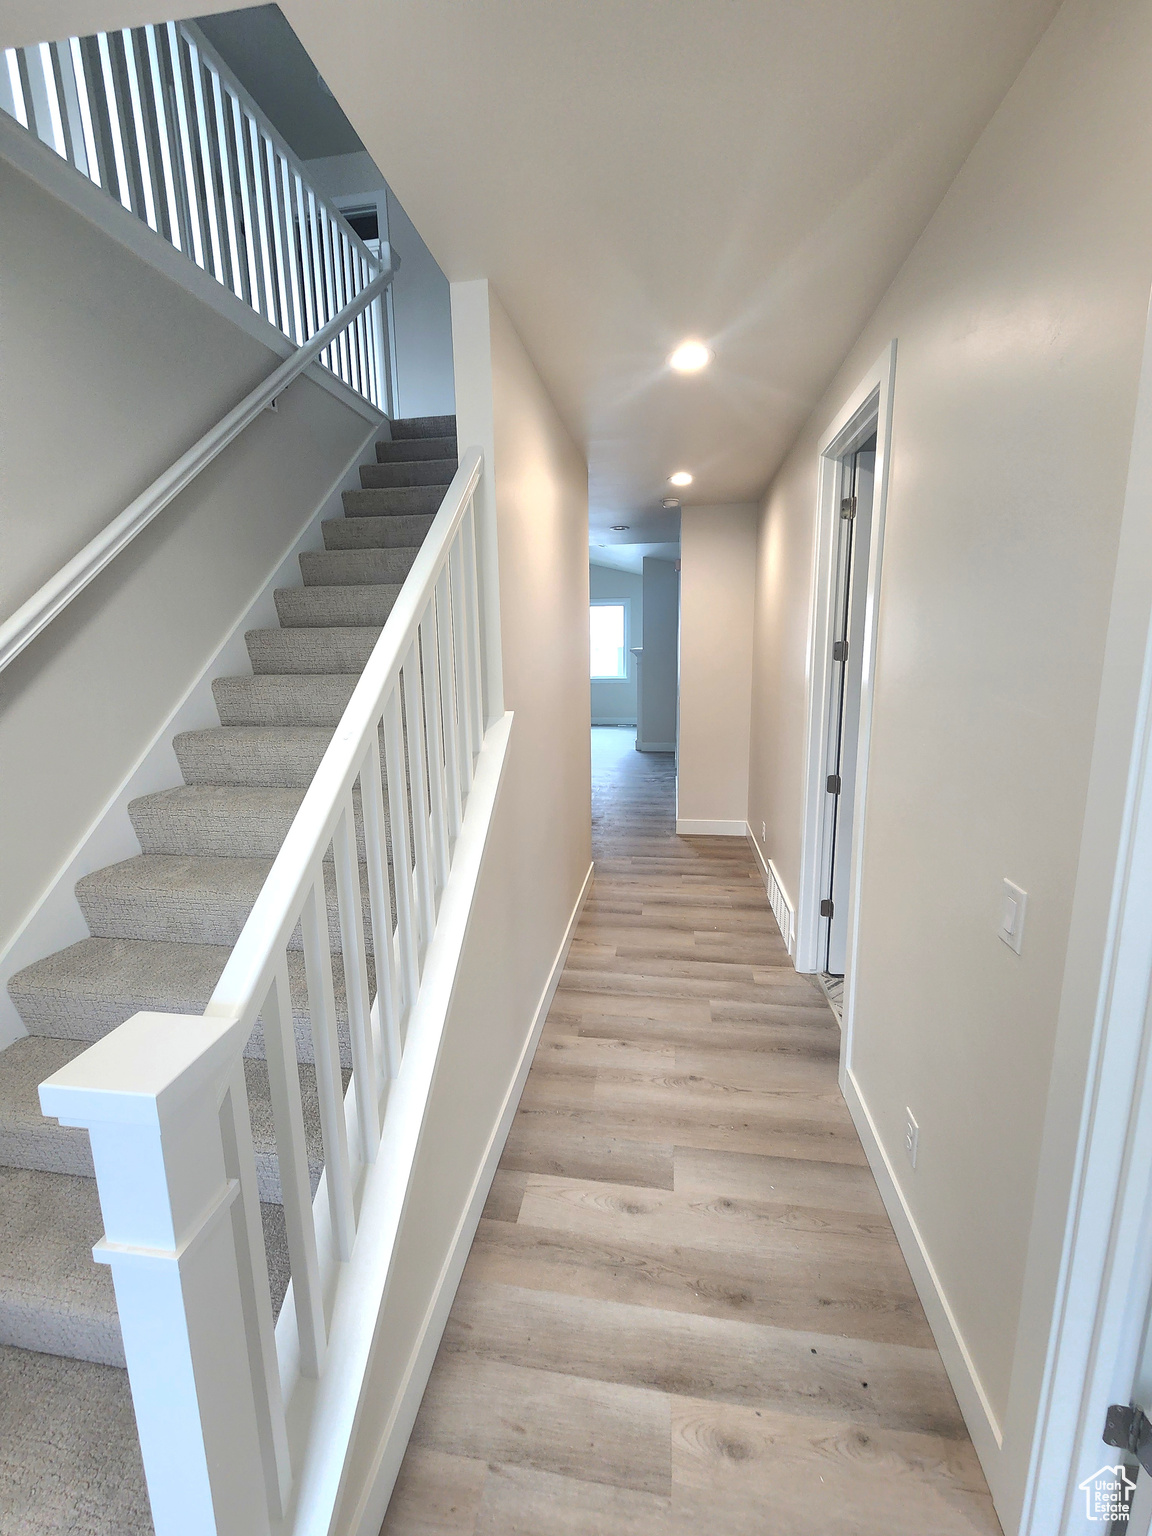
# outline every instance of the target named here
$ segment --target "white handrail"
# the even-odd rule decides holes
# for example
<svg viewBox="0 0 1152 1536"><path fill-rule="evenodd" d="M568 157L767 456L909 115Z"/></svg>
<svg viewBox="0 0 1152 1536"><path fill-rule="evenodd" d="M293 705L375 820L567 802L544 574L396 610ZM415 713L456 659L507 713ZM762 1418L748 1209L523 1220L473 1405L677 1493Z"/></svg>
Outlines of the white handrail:
<svg viewBox="0 0 1152 1536"><path fill-rule="evenodd" d="M392 280L394 271L391 265L368 285L325 326L280 365L152 483L0 626L0 672L10 663L151 521L370 305Z"/></svg>

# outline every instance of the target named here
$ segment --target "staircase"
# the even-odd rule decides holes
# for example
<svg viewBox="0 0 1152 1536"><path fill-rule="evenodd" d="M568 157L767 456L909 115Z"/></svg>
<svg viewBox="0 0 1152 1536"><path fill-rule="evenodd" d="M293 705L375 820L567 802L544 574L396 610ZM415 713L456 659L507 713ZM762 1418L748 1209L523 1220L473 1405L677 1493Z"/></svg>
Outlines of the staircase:
<svg viewBox="0 0 1152 1536"><path fill-rule="evenodd" d="M361 489L344 493L344 517L323 523L324 549L300 555L302 586L275 592L280 627L247 633L252 675L215 680L219 727L177 735L173 744L185 783L136 800L128 807L141 855L83 877L75 891L92 936L22 970L8 987L29 1033L0 1054L0 1532L120 1533L151 1530L110 1273L90 1257L103 1230L87 1134L41 1117L37 1084L139 1010L202 1014L458 465L454 417L431 417L391 423L391 439L376 446L377 463L361 468ZM289 1277L263 1040L258 1027L249 1043L245 1067L274 1307L280 1307ZM321 1177L322 1153L311 1033L303 1006L295 1022L312 1188ZM333 967L345 1079L351 1067L341 966ZM303 956L299 947L288 950L292 991L304 999ZM327 869L329 930L339 948L335 878Z"/></svg>

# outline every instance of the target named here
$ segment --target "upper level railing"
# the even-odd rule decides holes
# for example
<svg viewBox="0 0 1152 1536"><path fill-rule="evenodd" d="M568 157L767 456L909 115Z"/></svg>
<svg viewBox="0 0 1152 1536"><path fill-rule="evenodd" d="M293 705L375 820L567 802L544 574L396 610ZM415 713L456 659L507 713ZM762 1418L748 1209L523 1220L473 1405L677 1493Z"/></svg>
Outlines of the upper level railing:
<svg viewBox="0 0 1152 1536"><path fill-rule="evenodd" d="M496 581L476 519L482 455L467 450L201 1019L139 1013L41 1085L43 1111L89 1129L106 1232L96 1254L112 1271L157 1536L213 1531L219 1536L328 1536L337 1507L470 914L508 737L498 678L488 673ZM243 1060L255 1031L262 1035L291 1279L277 1323ZM297 1060L314 1060L324 1171L315 1197Z"/></svg>
<svg viewBox="0 0 1152 1536"><path fill-rule="evenodd" d="M5 50L0 58L0 107L299 346L315 335L379 275L384 266L338 212L309 182L308 172L193 23L172 22ZM364 313L319 357L324 366L387 415L394 415L383 299Z"/></svg>

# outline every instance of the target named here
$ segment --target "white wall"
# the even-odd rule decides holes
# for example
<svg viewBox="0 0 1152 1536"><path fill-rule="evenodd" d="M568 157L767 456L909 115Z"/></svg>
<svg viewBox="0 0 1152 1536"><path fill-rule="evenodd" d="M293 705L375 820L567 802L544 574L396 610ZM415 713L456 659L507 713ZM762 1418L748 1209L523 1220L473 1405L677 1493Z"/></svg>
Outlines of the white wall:
<svg viewBox="0 0 1152 1536"><path fill-rule="evenodd" d="M1007 1531L1013 1531L1029 1453L1044 1352L1020 1343L1046 1327L1059 1248L1046 1224L1063 1217L1051 1199L1030 1239L1045 1255L1022 1311L1023 1287L1072 901L1152 262L1152 139L1147 132L1146 83L1152 64L1152 8L1113 0L1068 0L1038 46L790 454L764 505L759 542L749 820L794 896L798 877L817 440L863 373L894 337L898 340L867 811L859 901L860 935L848 1083L876 1128L873 1155L888 1160L897 1216ZM1000 884L1006 875L1030 893L1021 955L997 940ZM901 1150L906 1105L920 1121L919 1160L914 1173ZM1062 1126L1069 1157L1076 1121Z"/></svg>
<svg viewBox="0 0 1152 1536"><path fill-rule="evenodd" d="M400 259L400 269L391 287L399 416L453 414L454 391L451 308L448 282L420 235L366 150L306 162L318 188L343 208L376 204L381 237L388 240Z"/></svg>
<svg viewBox="0 0 1152 1536"><path fill-rule="evenodd" d="M680 662L677 812L679 830L744 836L748 810L748 773L758 508L753 505L683 507L681 513Z"/></svg>
<svg viewBox="0 0 1152 1536"><path fill-rule="evenodd" d="M378 1329L378 1355L364 1400L361 1428L347 1482L349 1508L366 1488L384 1428L402 1399L404 1381L432 1296L459 1229L470 1243L469 1198L557 965L591 861L588 654L587 472L584 460L568 435L519 339L486 281L453 285L453 315L461 450L479 444L489 456L499 532L499 577L505 704L514 713L509 758L480 879L480 885L395 1264L395 1280ZM419 1376L408 1400L413 1416L425 1381ZM363 1528L375 1534L382 1509Z"/></svg>
<svg viewBox="0 0 1152 1536"><path fill-rule="evenodd" d="M590 599L627 599L629 630L626 642L627 677L623 679L591 679L591 723L603 725L635 725L637 718L637 662L630 649L640 645L643 631L643 585L640 575L592 563L589 571Z"/></svg>
<svg viewBox="0 0 1152 1536"><path fill-rule="evenodd" d="M365 418L307 379L300 379L171 505L0 676L0 848L0 953L71 854L340 475L370 428ZM4 556L0 564L0 614L7 615L279 362L280 357L0 160L0 264L5 284L0 406Z"/></svg>
<svg viewBox="0 0 1152 1536"><path fill-rule="evenodd" d="M642 563L643 609L642 647L644 652L638 682L638 750L675 751L677 725L679 580L674 561L645 556Z"/></svg>

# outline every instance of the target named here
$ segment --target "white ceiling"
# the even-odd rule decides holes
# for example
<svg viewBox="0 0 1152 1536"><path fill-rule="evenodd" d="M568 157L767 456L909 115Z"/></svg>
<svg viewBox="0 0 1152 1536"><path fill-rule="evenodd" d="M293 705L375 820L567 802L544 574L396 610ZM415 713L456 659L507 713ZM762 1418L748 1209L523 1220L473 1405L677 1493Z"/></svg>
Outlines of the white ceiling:
<svg viewBox="0 0 1152 1536"><path fill-rule="evenodd" d="M670 536L651 522L676 467L695 472L685 504L751 500L758 496L1054 12L1055 0L518 0L282 0L282 9L449 278L490 277L589 462L593 535L613 522L629 522L633 540ZM163 0L2 0L0 36L13 43L166 16ZM716 351L707 373L680 378L664 367L667 351L687 334L703 337ZM204 0L194 10L224 9Z"/></svg>

